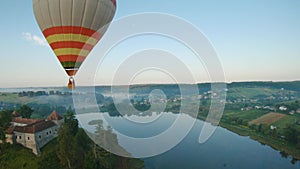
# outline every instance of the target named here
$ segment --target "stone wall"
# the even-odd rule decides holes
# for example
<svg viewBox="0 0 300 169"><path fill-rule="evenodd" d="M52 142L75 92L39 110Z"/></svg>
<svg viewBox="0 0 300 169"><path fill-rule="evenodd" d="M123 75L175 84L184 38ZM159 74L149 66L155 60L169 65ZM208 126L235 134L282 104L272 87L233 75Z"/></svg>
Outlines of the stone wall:
<svg viewBox="0 0 300 169"><path fill-rule="evenodd" d="M56 121L52 121L57 124L56 125L52 127L36 133L25 133L14 131L14 133L12 134L6 134L6 142L12 144L18 143L23 145L23 146L28 148L31 149L34 154L39 155L40 153L40 149L52 140L58 136L58 132L61 126L64 121L63 119ZM27 126L25 125L21 125L17 124L20 126ZM2 143L1 139L0 142L1 143Z"/></svg>
<svg viewBox="0 0 300 169"><path fill-rule="evenodd" d="M21 144L25 146L26 145L25 134L26 133L16 132L15 130L14 135L15 133L15 138L16 142Z"/></svg>
<svg viewBox="0 0 300 169"><path fill-rule="evenodd" d="M44 146L52 140L57 137L57 135L59 128L58 126L54 126L52 127L42 131L35 134L36 145L38 150Z"/></svg>
<svg viewBox="0 0 300 169"><path fill-rule="evenodd" d="M6 143L14 144L15 142L15 138L14 134L6 134Z"/></svg>
<svg viewBox="0 0 300 169"><path fill-rule="evenodd" d="M34 133L25 133L15 132L15 139L17 143L21 144L26 147L30 149L32 149L33 153L37 155L40 154L40 149L52 140L57 137L59 126L54 126L52 127L47 129L33 134Z"/></svg>

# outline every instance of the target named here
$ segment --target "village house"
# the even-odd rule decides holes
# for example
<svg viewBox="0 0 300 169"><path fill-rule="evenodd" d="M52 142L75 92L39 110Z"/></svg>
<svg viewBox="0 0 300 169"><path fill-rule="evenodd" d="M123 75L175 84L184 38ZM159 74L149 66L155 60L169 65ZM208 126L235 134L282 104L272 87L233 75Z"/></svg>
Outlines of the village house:
<svg viewBox="0 0 300 169"><path fill-rule="evenodd" d="M270 129L273 130L277 129L277 127L273 125L272 126L271 124Z"/></svg>
<svg viewBox="0 0 300 169"><path fill-rule="evenodd" d="M57 137L58 131L61 126L63 122L63 118L60 114L55 111L54 111L45 119L28 119L20 117L20 116L17 112L13 112L13 117L11 124L6 133L6 142L12 144L21 144L25 147L31 149L34 154L38 155L41 154L40 149L52 140Z"/></svg>
<svg viewBox="0 0 300 169"><path fill-rule="evenodd" d="M287 111L289 109L285 106L281 106L280 105L279 110L283 111Z"/></svg>
<svg viewBox="0 0 300 169"><path fill-rule="evenodd" d="M290 115L294 115L295 113L295 111L293 110L289 112Z"/></svg>

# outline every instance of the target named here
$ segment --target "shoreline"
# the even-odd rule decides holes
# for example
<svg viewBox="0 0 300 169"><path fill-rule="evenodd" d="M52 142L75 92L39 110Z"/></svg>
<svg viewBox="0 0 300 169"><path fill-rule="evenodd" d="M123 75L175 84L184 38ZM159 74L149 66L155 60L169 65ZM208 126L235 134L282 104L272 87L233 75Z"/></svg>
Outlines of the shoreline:
<svg viewBox="0 0 300 169"><path fill-rule="evenodd" d="M267 137L260 134L254 131L252 131L249 129L240 127L240 126L231 125L223 122L220 122L219 126L224 128L228 130L241 136L248 136L249 138L262 144L265 145L269 146L275 150L280 151L278 152L283 152L287 154L293 158L297 160L300 160L300 151L296 149L295 148L295 147L287 143L286 141L282 140L277 140L270 137Z"/></svg>

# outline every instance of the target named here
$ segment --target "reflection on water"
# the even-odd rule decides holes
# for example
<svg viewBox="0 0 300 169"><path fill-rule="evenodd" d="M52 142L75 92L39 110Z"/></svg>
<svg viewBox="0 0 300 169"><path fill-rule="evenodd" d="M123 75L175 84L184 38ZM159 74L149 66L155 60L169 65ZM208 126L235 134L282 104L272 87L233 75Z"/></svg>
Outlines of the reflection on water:
<svg viewBox="0 0 300 169"><path fill-rule="evenodd" d="M186 168L190 169L211 168L250 168L248 169L256 168L260 169L271 168L288 168L295 169L300 167L300 163L293 160L294 164L291 163L292 159L289 157L282 158L285 156L268 146L263 145L247 137L242 137L223 128L219 127L211 138L205 144L199 144L198 140L200 132L203 126L204 122L196 119L195 125L189 133L177 146L166 152L160 155L144 159L146 169L166 169L170 168L175 169L179 169ZM145 138L158 135L168 129L181 114L165 113L153 113L143 117L145 118L157 119L149 124L140 124L130 121L130 117L125 118L120 116L110 116L106 113L91 113L87 114L78 115L81 126L86 129L93 140L114 150L121 151L128 156L132 155L134 157L138 150L135 149L135 145L128 143L128 139L124 139L124 135L128 135L132 137ZM182 115L186 118L182 122L182 126L185 126L184 122L189 123L193 118L188 115ZM141 116L131 117L134 118L144 118ZM168 144L168 142L164 142L163 144ZM147 149L147 145L145 145L145 149ZM176 132L172 134L176 135Z"/></svg>
<svg viewBox="0 0 300 169"><path fill-rule="evenodd" d="M88 131L86 132L91 139L101 147L105 147L109 152L121 152L121 154L125 154L128 157L132 156L124 149L120 146L119 147L117 136L113 131L111 127L109 126L105 126L104 128L103 121L101 120L97 120L97 123L94 123L91 125L95 125L95 130L93 133Z"/></svg>
<svg viewBox="0 0 300 169"><path fill-rule="evenodd" d="M80 122L81 122L81 126L91 133L97 134L95 130L95 124L97 124L97 119L101 119L103 126L103 128L107 130L111 127L113 132L117 135L118 142L118 146L124 147L123 148L132 155L129 157L142 158L155 156L166 152L176 146L189 132L193 125L196 120L190 116L186 114L160 113L152 113L152 116L155 116L155 120L149 123L138 123L135 121L131 120L131 117L135 119L144 117L147 118L149 114L144 116L138 115L141 117L134 117L137 115L130 115L125 118L120 116L111 116L106 113L90 113L88 114L81 114L77 116ZM122 156L128 156L121 151L112 151L116 154ZM100 144L98 144L109 151L110 147L106 147Z"/></svg>

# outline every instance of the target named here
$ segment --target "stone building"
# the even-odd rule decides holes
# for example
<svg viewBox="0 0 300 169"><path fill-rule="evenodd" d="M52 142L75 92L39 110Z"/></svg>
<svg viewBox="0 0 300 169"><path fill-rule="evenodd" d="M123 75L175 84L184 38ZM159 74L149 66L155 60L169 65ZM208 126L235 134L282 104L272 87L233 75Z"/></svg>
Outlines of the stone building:
<svg viewBox="0 0 300 169"><path fill-rule="evenodd" d="M16 116L12 119L11 125L7 131L6 134L6 142L11 144L15 144L18 143L30 149L31 149L34 154L39 155L40 153L40 149L52 140L57 137L58 131L61 126L63 122L63 118L60 114L55 111L53 111L48 117L47 119L29 119L18 117L18 115L15 111L12 116Z"/></svg>

